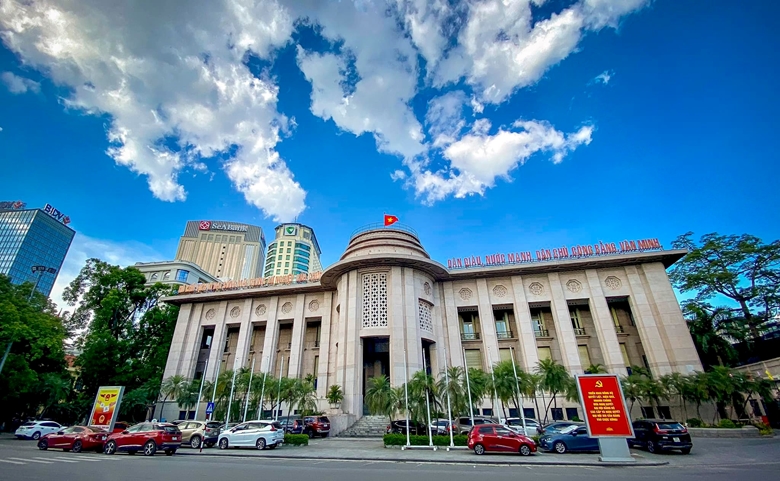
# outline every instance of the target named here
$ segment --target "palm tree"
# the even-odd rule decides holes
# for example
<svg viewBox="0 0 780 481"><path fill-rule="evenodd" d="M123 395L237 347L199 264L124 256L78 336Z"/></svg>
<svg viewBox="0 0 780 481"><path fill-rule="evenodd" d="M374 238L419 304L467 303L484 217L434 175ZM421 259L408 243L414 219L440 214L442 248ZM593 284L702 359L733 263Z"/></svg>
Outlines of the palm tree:
<svg viewBox="0 0 780 481"><path fill-rule="evenodd" d="M544 395L541 385L542 375L535 373L526 373L526 382L524 392L525 396L533 399L535 404L536 412L539 422L542 418L542 414L539 408L539 404L537 395L541 392L542 396ZM543 397L543 405L546 402Z"/></svg>
<svg viewBox="0 0 780 481"><path fill-rule="evenodd" d="M552 359L544 359L539 361L536 368L536 372L542 375L541 383L541 387L553 396L546 407L545 414L545 422L547 422L547 412L552 404L557 408L557 395L562 392L565 392L571 377L565 367Z"/></svg>
<svg viewBox="0 0 780 481"><path fill-rule="evenodd" d="M586 374L597 374L608 373L608 371L604 365L600 364L592 364L586 368L585 371Z"/></svg>
<svg viewBox="0 0 780 481"><path fill-rule="evenodd" d="M161 383L160 390L160 394L164 396L162 403L161 416L164 412L164 407L166 402L169 397L175 399L179 397L185 389L186 390L190 382L188 379L181 375L175 375L166 379Z"/></svg>
<svg viewBox="0 0 780 481"><path fill-rule="evenodd" d="M693 300L682 303L681 307L691 335L700 358L705 368L726 363L736 358L736 351L724 335L736 340L744 339L745 334L741 326L744 325L731 309L720 307L715 308L706 303Z"/></svg>
<svg viewBox="0 0 780 481"><path fill-rule="evenodd" d="M59 375L51 373L47 373L42 376L41 390L43 395L40 399L45 399L45 403L44 408L39 417L43 418L44 414L52 407L58 404L68 396L72 389L71 381L66 379Z"/></svg>
<svg viewBox="0 0 780 481"><path fill-rule="evenodd" d="M659 407L661 399L667 398L668 394L664 388L663 384L651 377L641 376L639 383L639 388L642 398L649 402L651 407Z"/></svg>
<svg viewBox="0 0 780 481"><path fill-rule="evenodd" d="M659 380L668 394L670 395L677 395L679 398L680 404L683 410L684 418L688 419L686 400L686 394L690 387L690 378L678 372L674 372L660 377Z"/></svg>
<svg viewBox="0 0 780 481"><path fill-rule="evenodd" d="M440 408L436 383L433 377L428 375L425 371L421 370L414 373L409 383L410 408L413 407L414 419L428 425L427 414L426 393L427 399L433 412Z"/></svg>
<svg viewBox="0 0 780 481"><path fill-rule="evenodd" d="M690 376L688 388L686 390L684 396L685 400L696 405L697 418L701 420L702 418L700 410L702 404L710 399L708 385L708 374L703 372L698 372L691 376Z"/></svg>
<svg viewBox="0 0 780 481"><path fill-rule="evenodd" d="M731 402L731 396L735 389L733 377L729 368L722 366L715 366L707 373L706 380L706 384L708 393L708 397L716 403L716 411L713 420L713 425L719 416L723 418L728 416L725 410L726 403Z"/></svg>
<svg viewBox="0 0 780 481"><path fill-rule="evenodd" d="M200 385L199 380L192 380L179 394L176 398L177 404L183 409L188 411L196 406L199 401Z"/></svg>
<svg viewBox="0 0 780 481"><path fill-rule="evenodd" d="M396 394L391 385L388 377L384 375L380 375L369 379L369 385L366 390L365 397L365 402L372 415L382 415L387 416L392 424L394 414L396 410Z"/></svg>
<svg viewBox="0 0 780 481"><path fill-rule="evenodd" d="M492 393L492 383L490 375L480 369L474 368L468 368L468 375L469 373L468 383L470 388L471 400L474 406L480 405L489 392Z"/></svg>
<svg viewBox="0 0 780 481"><path fill-rule="evenodd" d="M468 401L465 386L465 372L463 368L458 366L453 366L447 369L446 377L442 372L437 383L437 389L442 399L442 403L446 402L447 393L449 395L452 414L455 418L468 410ZM449 379L449 384L446 383Z"/></svg>
<svg viewBox="0 0 780 481"><path fill-rule="evenodd" d="M506 360L498 363L493 367L494 383L494 387L497 395L501 401L505 408L511 399L519 416L523 417L521 399L523 391L522 386L526 381L522 378L525 372L511 360ZM505 417L508 417L505 411ZM520 392L517 391L520 387Z"/></svg>

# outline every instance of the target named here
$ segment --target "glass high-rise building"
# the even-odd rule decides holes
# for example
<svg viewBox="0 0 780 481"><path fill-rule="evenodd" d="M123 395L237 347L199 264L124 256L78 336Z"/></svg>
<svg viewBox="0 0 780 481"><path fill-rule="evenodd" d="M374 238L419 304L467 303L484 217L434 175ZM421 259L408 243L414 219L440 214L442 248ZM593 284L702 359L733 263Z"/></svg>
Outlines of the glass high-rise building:
<svg viewBox="0 0 780 481"><path fill-rule="evenodd" d="M0 274L8 275L13 283L18 284L28 281L34 284L38 281L37 290L48 297L76 232L67 225L71 220L48 203L43 209L28 209L24 203L18 202L0 202ZM42 266L55 271L33 272L32 266Z"/></svg>
<svg viewBox="0 0 780 481"><path fill-rule="evenodd" d="M321 251L313 230L304 224L292 223L290 224L281 224L275 228L275 240L269 244L264 273L266 277L278 275L300 274L321 271L322 267L320 259Z"/></svg>

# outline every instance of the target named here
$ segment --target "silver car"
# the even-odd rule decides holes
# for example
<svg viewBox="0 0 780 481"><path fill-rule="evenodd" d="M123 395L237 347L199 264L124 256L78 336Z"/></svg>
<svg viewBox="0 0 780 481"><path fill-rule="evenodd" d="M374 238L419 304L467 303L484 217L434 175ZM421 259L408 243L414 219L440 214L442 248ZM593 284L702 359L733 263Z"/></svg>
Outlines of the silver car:
<svg viewBox="0 0 780 481"><path fill-rule="evenodd" d="M251 421L239 424L221 433L219 436L218 444L220 449L226 449L230 447L252 447L262 450L267 448L272 449L283 444L285 432L281 424L276 421L271 421L262 420L258 421Z"/></svg>

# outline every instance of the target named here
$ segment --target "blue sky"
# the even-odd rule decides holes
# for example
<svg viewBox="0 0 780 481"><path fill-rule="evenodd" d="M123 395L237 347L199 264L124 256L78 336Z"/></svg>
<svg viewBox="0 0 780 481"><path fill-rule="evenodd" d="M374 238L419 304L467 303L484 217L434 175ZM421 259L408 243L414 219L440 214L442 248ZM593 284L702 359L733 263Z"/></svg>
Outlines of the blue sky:
<svg viewBox="0 0 780 481"><path fill-rule="evenodd" d="M352 231L391 212L417 231L431 256L446 265L447 258L656 237L666 246L682 232L752 233L768 241L778 238L778 156L775 144L780 100L777 88L779 35L772 25L780 10L773 2L708 2L621 0L518 2L504 11L492 0L465 2L393 1L390 17L383 2L268 2L241 14L218 2L183 13L173 2L161 11L135 11L103 1L37 2L28 8L12 0L0 21L0 126L1 200L25 200L31 207L50 203L70 216L78 234L52 299L90 255L119 263L172 258L186 220L215 219L258 224L270 238L278 220L297 220L316 229L326 266L339 258Z"/></svg>

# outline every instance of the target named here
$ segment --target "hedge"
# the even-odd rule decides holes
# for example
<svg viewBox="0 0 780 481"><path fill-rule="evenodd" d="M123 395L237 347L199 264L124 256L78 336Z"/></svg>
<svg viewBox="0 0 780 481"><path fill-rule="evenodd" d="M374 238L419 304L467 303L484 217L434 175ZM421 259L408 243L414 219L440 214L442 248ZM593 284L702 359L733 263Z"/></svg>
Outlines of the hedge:
<svg viewBox="0 0 780 481"><path fill-rule="evenodd" d="M308 436L304 434L285 434L284 439L284 443L286 444L295 446L300 445L307 446L309 440Z"/></svg>
<svg viewBox="0 0 780 481"><path fill-rule="evenodd" d="M406 434L387 434L383 436L385 446L405 446L407 442ZM422 435L410 435L409 438L410 444L416 446L425 446L429 445L429 440L428 436ZM438 435L433 437L433 444L436 446L443 446L445 447L450 445L450 439L449 435L443 436ZM453 441L455 446L467 446L467 435L453 435Z"/></svg>

